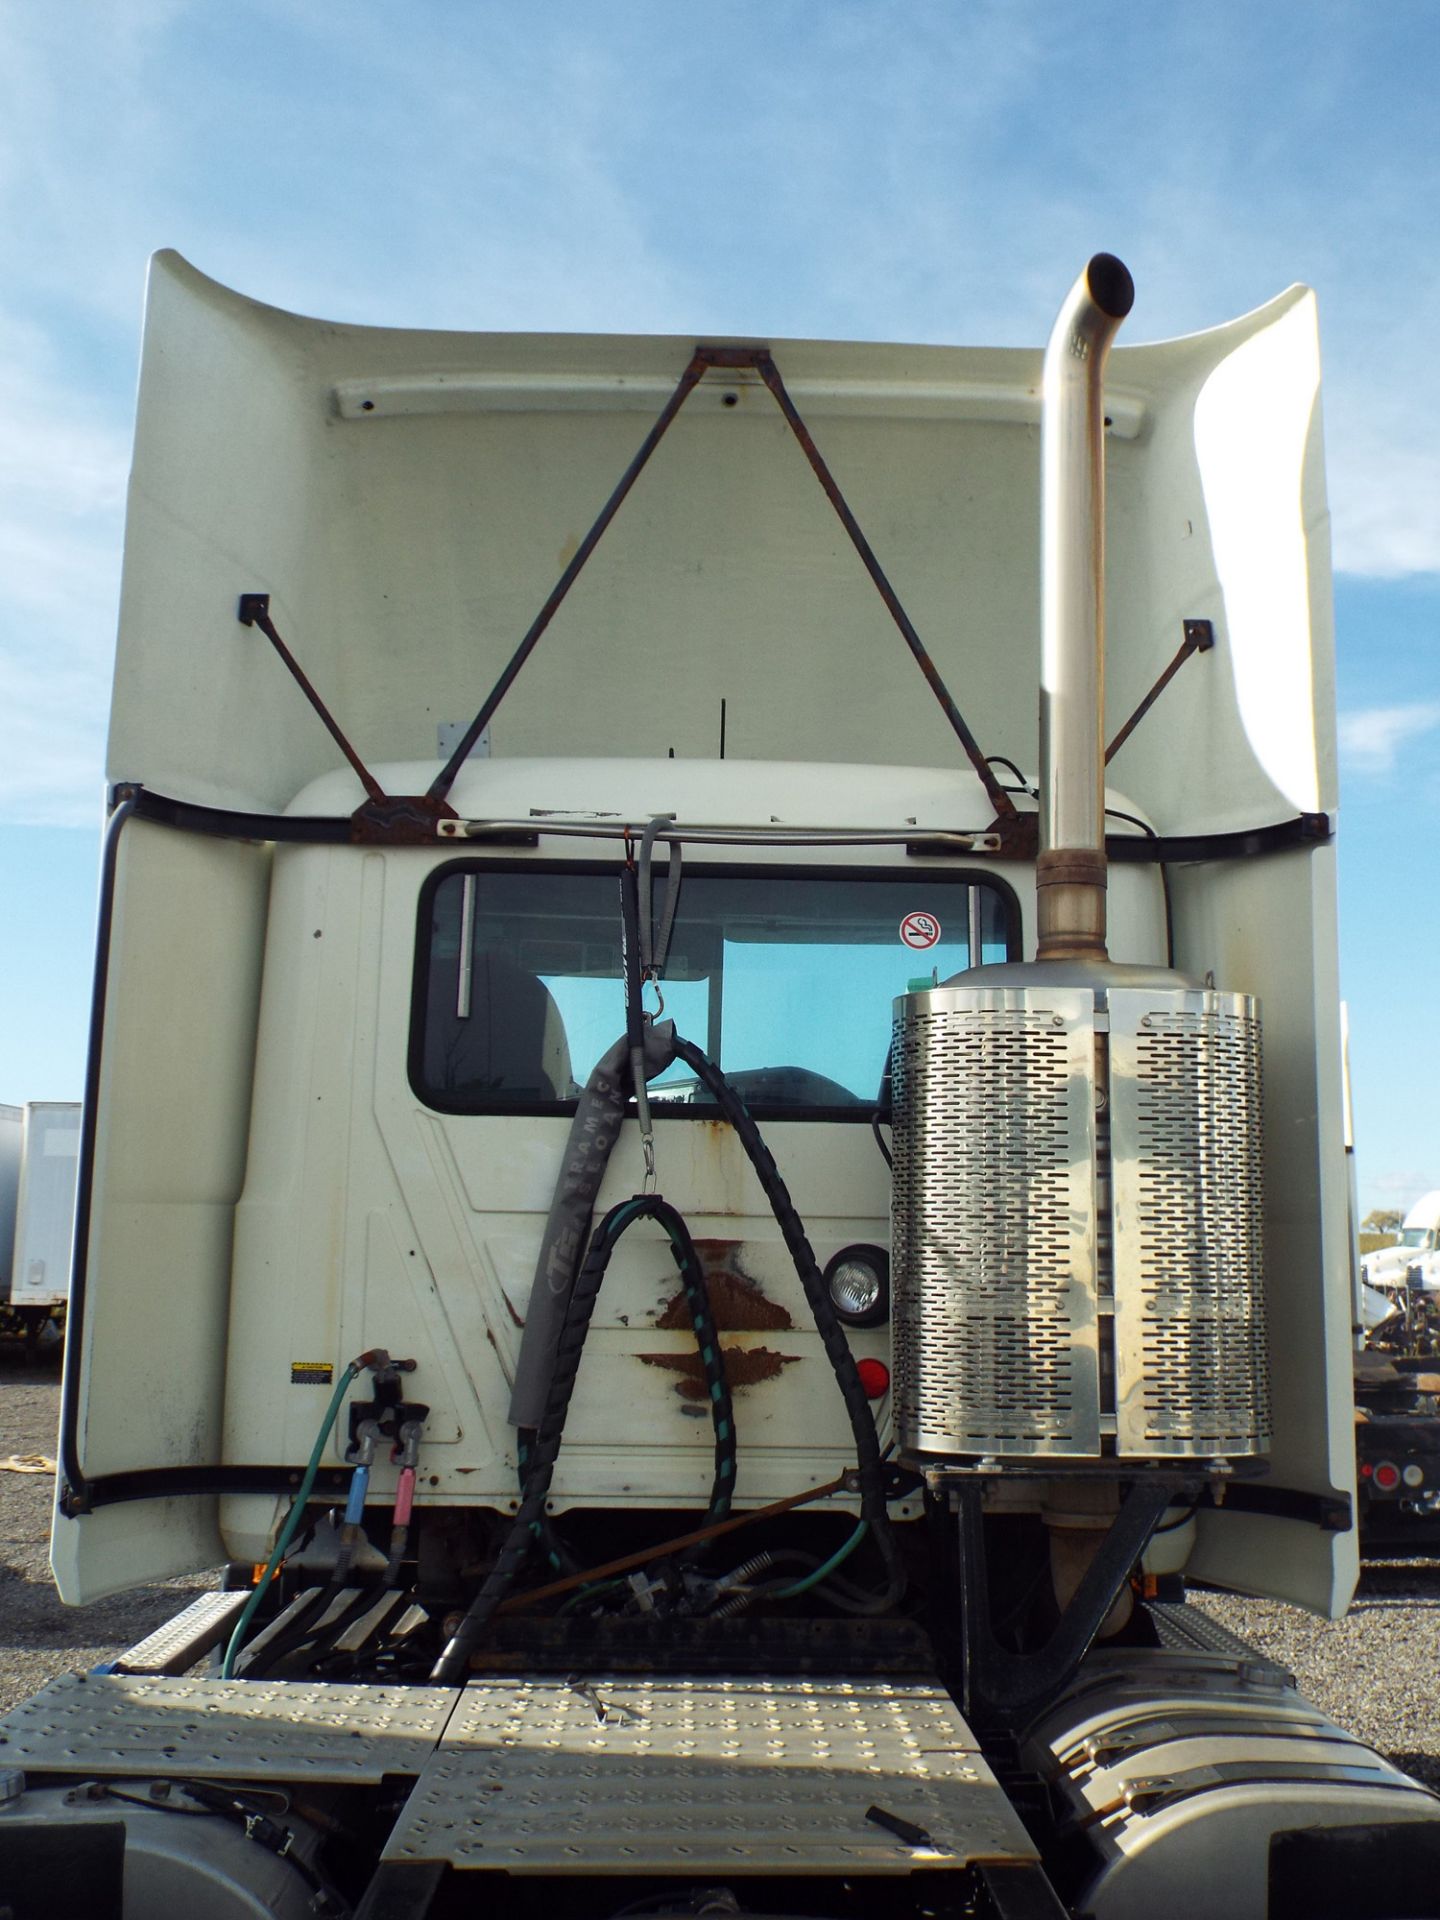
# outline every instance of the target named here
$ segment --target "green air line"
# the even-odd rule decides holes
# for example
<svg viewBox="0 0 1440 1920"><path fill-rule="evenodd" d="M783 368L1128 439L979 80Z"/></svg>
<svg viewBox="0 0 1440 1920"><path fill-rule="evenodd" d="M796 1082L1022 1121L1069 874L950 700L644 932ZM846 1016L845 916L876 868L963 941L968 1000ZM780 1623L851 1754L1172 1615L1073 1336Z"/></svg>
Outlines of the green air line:
<svg viewBox="0 0 1440 1920"><path fill-rule="evenodd" d="M298 1527L319 1469L322 1456L345 1395L360 1371L358 1364L351 1362L335 1388L299 1488L265 1569L241 1614L227 1647L221 1677L226 1680L234 1678L234 1665L256 1611Z"/></svg>
<svg viewBox="0 0 1440 1920"><path fill-rule="evenodd" d="M599 1595L627 1584L626 1578L622 1576L583 1586L568 1598L558 1610L557 1616L567 1613L583 1602Z"/></svg>
<svg viewBox="0 0 1440 1920"><path fill-rule="evenodd" d="M849 1537L827 1561L797 1582L774 1592L772 1598L785 1599L802 1594L820 1584L842 1564L858 1546L868 1530L868 1521L862 1519Z"/></svg>

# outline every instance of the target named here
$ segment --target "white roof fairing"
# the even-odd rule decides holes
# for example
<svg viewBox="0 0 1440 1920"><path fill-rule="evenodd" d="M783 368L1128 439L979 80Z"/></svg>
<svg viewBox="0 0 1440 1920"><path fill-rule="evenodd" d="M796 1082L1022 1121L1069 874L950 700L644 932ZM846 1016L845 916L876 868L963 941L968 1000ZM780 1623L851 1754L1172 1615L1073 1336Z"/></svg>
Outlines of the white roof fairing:
<svg viewBox="0 0 1440 1920"><path fill-rule="evenodd" d="M276 812L340 757L261 632L236 623L239 594L266 590L277 627L366 762L434 760L437 724L471 719L630 461L695 349L692 338L449 334L335 326L245 301L165 252L151 266L108 772L186 801ZM495 717L495 756L715 758L724 700L728 755L758 760L966 767L963 754L768 392L751 370L709 373L687 402ZM1196 400L1233 355L1314 327L1311 296L1297 289L1230 327L1157 346L1117 347L1110 361L1108 731L1113 733L1177 649L1185 616L1213 619L1218 647L1185 667L1116 761L1119 781L1163 831L1221 831L1333 805L1333 747L1312 711L1330 684L1323 483L1310 414L1241 402L1233 380L1207 418L1226 458L1196 458ZM1039 649L1039 349L1031 351L771 341L776 365L981 748L1034 767ZM1253 568L1231 539L1223 558L1244 616L1234 631L1209 522L1237 523L1224 489L1262 454L1265 472L1295 489L1283 645L1315 627L1320 653L1314 681L1290 674L1278 700L1256 701L1268 629L1254 617Z"/></svg>

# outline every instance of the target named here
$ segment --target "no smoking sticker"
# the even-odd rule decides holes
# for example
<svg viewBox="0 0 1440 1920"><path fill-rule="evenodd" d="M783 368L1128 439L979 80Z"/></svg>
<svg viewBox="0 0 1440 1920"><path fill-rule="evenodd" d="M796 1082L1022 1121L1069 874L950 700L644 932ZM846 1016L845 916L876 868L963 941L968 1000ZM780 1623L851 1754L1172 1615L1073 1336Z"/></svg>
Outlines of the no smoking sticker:
<svg viewBox="0 0 1440 1920"><path fill-rule="evenodd" d="M940 941L942 932L940 923L932 914L916 911L907 914L900 923L899 934L902 943L912 950L922 951L932 948Z"/></svg>

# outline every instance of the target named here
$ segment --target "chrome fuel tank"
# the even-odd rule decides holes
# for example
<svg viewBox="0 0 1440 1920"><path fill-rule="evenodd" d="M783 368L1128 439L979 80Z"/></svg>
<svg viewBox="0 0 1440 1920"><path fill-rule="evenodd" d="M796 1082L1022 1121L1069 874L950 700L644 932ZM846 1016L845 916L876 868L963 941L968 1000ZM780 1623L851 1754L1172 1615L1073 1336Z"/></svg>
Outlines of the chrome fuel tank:
<svg viewBox="0 0 1440 1920"><path fill-rule="evenodd" d="M1288 1674L1217 1627L1198 1608L1156 1608L1164 1646L1092 1655L1062 1699L1029 1731L1022 1756L1048 1784L1057 1831L1075 1882L1064 1889L1073 1909L1095 1920L1214 1920L1278 1920L1281 1914L1360 1912L1338 1889L1334 1905L1293 1904L1286 1891L1308 1881L1304 1865L1286 1847L1324 1852L1328 1832L1339 1842L1364 1830L1383 1836L1379 1871L1396 1890L1410 1887L1440 1840L1440 1800L1372 1749L1361 1744L1302 1697ZM1364 1905L1363 1912L1428 1912L1401 1898L1395 1906Z"/></svg>

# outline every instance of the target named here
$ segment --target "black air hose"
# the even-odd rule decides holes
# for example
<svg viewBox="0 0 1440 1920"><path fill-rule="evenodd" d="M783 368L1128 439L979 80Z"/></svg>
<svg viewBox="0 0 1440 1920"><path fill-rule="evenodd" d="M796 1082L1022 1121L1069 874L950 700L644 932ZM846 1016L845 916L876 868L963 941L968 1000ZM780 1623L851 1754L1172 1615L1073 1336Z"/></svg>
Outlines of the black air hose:
<svg viewBox="0 0 1440 1920"><path fill-rule="evenodd" d="M675 1055L693 1070L736 1132L759 1179L796 1268L825 1351L835 1375L855 1441L862 1515L870 1524L886 1567L887 1585L876 1606L893 1606L904 1591L904 1572L890 1526L885 1494L884 1467L872 1414L848 1342L802 1224L777 1165L742 1100L719 1069L700 1049L676 1034L674 1042Z"/></svg>
<svg viewBox="0 0 1440 1920"><path fill-rule="evenodd" d="M818 1556L798 1549L778 1548L762 1551L728 1576L728 1584L720 1606L708 1617L719 1617L729 1598L749 1594L752 1598L769 1591L794 1593L796 1575L813 1575L827 1564ZM811 1590L841 1612L854 1615L869 1615L881 1611L884 1598L850 1582L837 1572L829 1575ZM760 1574L784 1576L758 1584Z"/></svg>
<svg viewBox="0 0 1440 1920"><path fill-rule="evenodd" d="M579 1561L543 1512L532 1527L534 1539L552 1572L560 1579L581 1570ZM517 1429L517 1468L519 1489L523 1496L529 1473L536 1434L534 1428Z"/></svg>
<svg viewBox="0 0 1440 1920"><path fill-rule="evenodd" d="M736 1453L733 1408L701 1263L681 1215L658 1195L640 1195L613 1207L597 1228L572 1291L555 1358L544 1413L530 1449L523 1497L492 1569L431 1674L433 1684L450 1685L462 1679L470 1655L524 1563L543 1517L583 1349L601 1284L618 1239L639 1218L653 1218L665 1229L690 1307L706 1383L715 1436L715 1468L706 1525L727 1517L733 1497Z"/></svg>
<svg viewBox="0 0 1440 1920"><path fill-rule="evenodd" d="M625 1120L633 1091L628 1037L618 1040L597 1063L579 1099L566 1142L560 1174L544 1232L518 1354L509 1415L510 1424L523 1431L536 1429L541 1419L561 1329L576 1273L589 1239L598 1193ZM644 1028L645 1072L651 1079L664 1071L673 1061L673 1027L670 1022L651 1023Z"/></svg>

